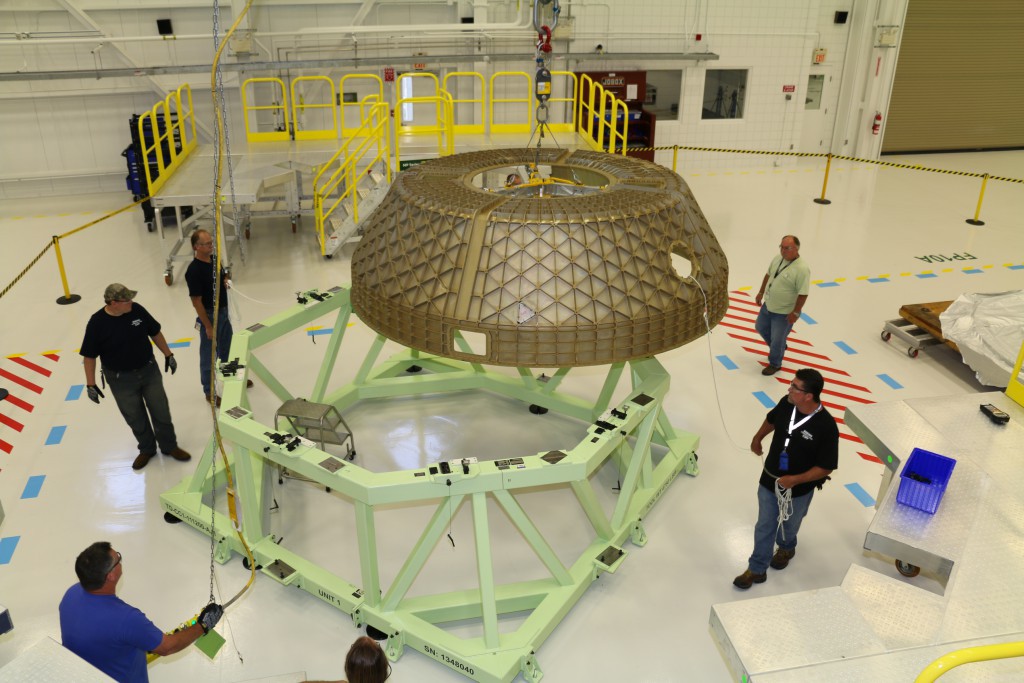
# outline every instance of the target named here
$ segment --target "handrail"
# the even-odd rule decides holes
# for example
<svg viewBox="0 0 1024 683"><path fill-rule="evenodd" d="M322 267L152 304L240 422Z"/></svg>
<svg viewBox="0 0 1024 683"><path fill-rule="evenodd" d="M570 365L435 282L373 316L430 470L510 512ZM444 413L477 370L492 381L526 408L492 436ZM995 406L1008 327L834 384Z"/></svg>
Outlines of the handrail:
<svg viewBox="0 0 1024 683"><path fill-rule="evenodd" d="M291 100L292 120L294 124L294 140L311 140L334 139L338 138L338 109L335 103L336 98L334 82L330 77L320 75L318 76L300 76L291 80ZM301 130L299 125L300 117L308 109L329 109L331 116L331 128L306 128ZM329 95L323 102L306 103L303 94L298 92L297 85L306 82L326 82Z"/></svg>
<svg viewBox="0 0 1024 683"><path fill-rule="evenodd" d="M1024 408L1024 383L1020 381L1022 366L1024 363L1024 344L1022 344L1012 372L1009 379L1008 385L1005 391L1006 395Z"/></svg>
<svg viewBox="0 0 1024 683"><path fill-rule="evenodd" d="M530 133L533 113L530 106L532 101L532 81L530 75L524 72L513 72L507 71L493 73L490 79L488 107L488 113L491 133ZM525 105L525 116L521 123L498 123L495 114L494 107L495 103L508 105L515 104ZM500 79L514 79L523 79L525 95L521 97L495 97L496 88L495 83Z"/></svg>
<svg viewBox="0 0 1024 683"><path fill-rule="evenodd" d="M252 142L285 141L290 139L289 111L287 90L284 83L280 78L264 77L253 77L243 82L241 89L241 94L243 113L243 120L245 124L247 141ZM249 111L273 111L282 113L284 125L282 131L255 131L250 128ZM259 83L269 83L278 86L279 94L279 100L269 105L250 105L247 86L251 84L254 86Z"/></svg>
<svg viewBox="0 0 1024 683"><path fill-rule="evenodd" d="M627 105L586 74L582 74L580 80L578 114L579 131L595 150L616 153L617 148L616 141L622 141L620 152L624 156L627 152L629 113ZM622 125L621 133L617 128L621 116Z"/></svg>
<svg viewBox="0 0 1024 683"><path fill-rule="evenodd" d="M485 132L487 119L485 105L488 90L483 75L477 72L453 72L446 74L442 82L442 90L450 94L449 79L467 78L476 79L479 90L479 97L465 98L457 98L452 94L453 114L455 105L466 104L479 105L479 110L475 107L471 108L472 113L476 114L474 123L453 123L453 131L461 133L481 134Z"/></svg>
<svg viewBox="0 0 1024 683"><path fill-rule="evenodd" d="M579 84L577 75L573 72L565 71L551 71L552 79L559 76L565 76L569 78L571 83L571 88L568 92L568 97L557 97L551 96L548 100L548 109L549 113L554 110L554 104L561 102L572 104L568 109L569 113L569 120L564 122L558 123L549 121L547 127L553 132L573 132L576 130L577 96Z"/></svg>
<svg viewBox="0 0 1024 683"><path fill-rule="evenodd" d="M150 196L156 193L193 150L197 144L195 128L195 117L190 88L186 83L174 91L168 94L164 100L157 102L151 110L140 115L137 122L138 134L142 155L140 163L144 171ZM147 120L152 135L151 144L147 144L146 127ZM183 93L187 100L187 107L183 107L182 98Z"/></svg>
<svg viewBox="0 0 1024 683"><path fill-rule="evenodd" d="M450 93L443 91L437 95L430 97L416 97L399 99L395 104L396 120L395 153L396 165L400 168L400 154L401 133L408 133L413 132L417 134L432 133L437 135L437 156L446 156L454 153L453 110L453 102ZM436 121L434 125L402 126L401 110L403 104L431 104L435 106Z"/></svg>
<svg viewBox="0 0 1024 683"><path fill-rule="evenodd" d="M338 91L341 95L340 112L340 131L342 140L359 135L361 130L365 134L367 130L365 126L368 120L367 111L362 107L367 98L376 97L377 101L384 101L384 90L382 78L375 74L348 74L340 78ZM368 79L376 83L377 88L375 93L368 94L354 102L345 102L344 98L346 82L357 79ZM345 122L346 107L359 107L359 125L346 127Z"/></svg>
<svg viewBox="0 0 1024 683"><path fill-rule="evenodd" d="M396 134L413 134L434 132L434 126L430 125L425 126L412 124L404 124L404 113L399 103L401 102L413 105L430 101L435 101L440 95L441 89L437 76L430 72L407 72L398 76L395 85L396 98L400 98L402 91L402 85L404 81L412 82L416 79L428 79L433 84L432 93L425 95L418 95L414 93L411 97L398 99L395 106Z"/></svg>
<svg viewBox="0 0 1024 683"><path fill-rule="evenodd" d="M915 683L932 683L949 670L964 664L1001 659L1024 656L1024 641L963 648L946 654L930 663L915 679Z"/></svg>
<svg viewBox="0 0 1024 683"><path fill-rule="evenodd" d="M390 114L387 103L379 102L373 106L363 125L349 138L316 175L313 181L314 209L317 234L320 244L321 255L326 255L326 223L345 200L350 200L352 221L359 222L358 210L359 196L359 168L371 169L378 161L384 161L386 180L389 185L392 178L390 158ZM344 183L344 191L329 203L324 202ZM372 159L365 161L375 149ZM328 176L328 170L334 168Z"/></svg>

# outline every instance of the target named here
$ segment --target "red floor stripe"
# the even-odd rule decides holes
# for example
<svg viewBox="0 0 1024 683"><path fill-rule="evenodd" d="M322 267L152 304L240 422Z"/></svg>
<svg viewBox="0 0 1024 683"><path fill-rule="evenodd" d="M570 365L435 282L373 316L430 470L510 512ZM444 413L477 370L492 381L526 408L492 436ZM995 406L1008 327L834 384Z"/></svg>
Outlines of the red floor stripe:
<svg viewBox="0 0 1024 683"><path fill-rule="evenodd" d="M12 453L13 446L4 440L0 439L0 450L1 450L8 454Z"/></svg>
<svg viewBox="0 0 1024 683"><path fill-rule="evenodd" d="M46 354L42 354L46 357L54 361L59 361L60 357L58 354L54 353L50 353Z"/></svg>
<svg viewBox="0 0 1024 683"><path fill-rule="evenodd" d="M759 337L756 338L752 337L746 337L733 333L726 333L731 337L735 339L762 344L766 343ZM796 338L791 335L787 340L790 343L796 343L811 346L811 342Z"/></svg>
<svg viewBox="0 0 1024 683"><path fill-rule="evenodd" d="M841 432L838 435L842 438L858 443L863 443L861 439L857 437L852 435L848 435Z"/></svg>
<svg viewBox="0 0 1024 683"><path fill-rule="evenodd" d="M7 370L0 369L0 377L3 377L17 384L38 394L42 393L42 387L32 383L6 371Z"/></svg>
<svg viewBox="0 0 1024 683"><path fill-rule="evenodd" d="M6 401L17 407L21 408L27 412L31 412L35 407L31 404L19 398L14 396L13 394L9 394Z"/></svg>
<svg viewBox="0 0 1024 683"><path fill-rule="evenodd" d="M15 356L8 359L19 364L26 368L38 373L48 378L52 373L48 370L19 356Z"/></svg>
<svg viewBox="0 0 1024 683"><path fill-rule="evenodd" d="M796 365L814 368L824 372L836 373L846 377L850 374L841 370L810 362L791 358L784 358L784 362L789 361ZM746 347L741 347L745 350L756 355L767 357L767 351ZM782 371L794 372L794 369L783 366ZM759 361L763 365L767 365L767 362Z"/></svg>
<svg viewBox="0 0 1024 683"><path fill-rule="evenodd" d="M841 414L847 410L845 406L837 404L822 400L821 404L830 409L836 411L836 414Z"/></svg>
<svg viewBox="0 0 1024 683"><path fill-rule="evenodd" d="M833 391L824 388L821 393L825 395L845 399L864 404L874 404L873 400L858 397Z"/></svg>
<svg viewBox="0 0 1024 683"><path fill-rule="evenodd" d="M24 426L23 424L12 419L0 412L0 424L6 425L19 432L23 430Z"/></svg>
<svg viewBox="0 0 1024 683"><path fill-rule="evenodd" d="M732 315L728 313L724 314L724 318L728 319L737 320L749 323L752 327L749 329L754 329L753 326L756 322L756 318L748 318L736 315Z"/></svg>
<svg viewBox="0 0 1024 683"><path fill-rule="evenodd" d="M874 462L881 464L882 463L881 459L873 455L860 452L857 452L858 456L866 460Z"/></svg>
<svg viewBox="0 0 1024 683"><path fill-rule="evenodd" d="M864 392L870 394L870 390L862 386L829 378L826 385L831 386L838 385L846 388ZM787 384L790 381L780 378L775 378L780 382Z"/></svg>

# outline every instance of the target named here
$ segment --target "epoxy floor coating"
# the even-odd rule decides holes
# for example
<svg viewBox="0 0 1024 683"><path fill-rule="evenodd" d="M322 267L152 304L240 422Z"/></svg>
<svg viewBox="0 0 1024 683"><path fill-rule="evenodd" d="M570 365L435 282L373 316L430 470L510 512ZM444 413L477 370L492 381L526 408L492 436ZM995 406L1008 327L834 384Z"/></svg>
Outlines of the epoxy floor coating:
<svg viewBox="0 0 1024 683"><path fill-rule="evenodd" d="M730 585L751 551L759 459L748 451L751 436L798 366L820 367L826 378L826 401L839 419L846 404L985 391L954 351L942 345L929 347L913 360L900 344L880 340L881 327L903 304L950 300L965 292L999 292L1024 287L1024 195L1019 184L988 182L978 228L964 223L977 210L979 178L845 163L833 164L826 207L810 201L821 193L823 167L810 161L791 166L713 172L684 168L685 177L730 260L731 310L712 335L658 357L673 376L666 409L674 426L701 435L699 477L679 476L645 521L648 545L634 548L618 571L597 581L536 654L547 681L730 681L730 676L707 630L711 604L838 585L852 563L898 577L891 560L861 549L883 468L841 423L840 467L812 505L795 558L784 572L769 570L768 581L743 593ZM119 595L166 629L191 616L205 602L210 583L209 541L191 527L164 523L158 496L193 471L194 465L159 456L140 472L131 469L135 443L109 395L98 407L86 399L79 347L87 318L101 306L103 287L116 280L140 291L137 298L160 322L180 364L176 376L164 376L180 444L197 458L210 435L210 419L198 379L198 346L181 263L169 288L162 279L171 238L147 232L133 209L60 241L71 292L84 297L80 303L60 307L53 301L63 293L52 248L0 301L0 384L12 393L0 406L0 496L6 516L0 531L0 604L9 609L16 629L0 638L0 667L46 636L59 639L57 603L74 578L73 558L94 540L110 540L125 558ZM254 586L229 610L219 629L229 642L213 661L192 648L150 666L151 681L246 681L274 677L290 680L340 678L347 646L360 634L348 616L313 597L258 575ZM373 470L416 467L458 454L497 459L570 445L579 440L582 426L554 415L535 416L514 402L453 396L436 401L402 400L351 412L361 462ZM286 219L254 221L245 263L232 251L235 302L244 327L290 306L296 291L348 282L348 251L328 261L319 257L309 218L293 234ZM767 349L753 330L753 295L782 234L799 235L814 283L782 372L771 378L759 374ZM0 202L0 284L7 285L52 239L128 203L126 193ZM355 535L346 515L315 487L290 479L276 489L275 532L319 562L353 578L359 561L345 550ZM298 386L310 386L328 337L305 330L276 342L266 361L289 370ZM1020 177L1024 151L884 159L936 168ZM452 524L455 544L439 545L416 585L419 592L444 584L474 550L465 513ZM575 557L579 521L557 494L534 493L528 501L532 514L566 523L552 534L561 555ZM382 550L383 573L393 575L412 541L417 512L397 509L378 524L388 539ZM408 650L393 666L395 681L459 681L463 677L420 653ZM373 334L354 318L334 377L338 385L352 375ZM214 568L214 590L222 601L237 593L248 576L237 557ZM513 538L495 551L499 578L533 570ZM564 389L592 397L604 374L596 368L574 370ZM255 409L272 416L276 399L259 382L249 392ZM931 590L936 581L923 576L907 580ZM602 496L615 500L610 479Z"/></svg>

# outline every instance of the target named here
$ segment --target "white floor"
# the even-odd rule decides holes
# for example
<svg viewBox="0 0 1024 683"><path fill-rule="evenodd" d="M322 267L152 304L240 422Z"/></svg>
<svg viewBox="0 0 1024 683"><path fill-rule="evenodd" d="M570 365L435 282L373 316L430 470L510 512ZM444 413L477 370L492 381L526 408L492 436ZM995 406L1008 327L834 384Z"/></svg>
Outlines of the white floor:
<svg viewBox="0 0 1024 683"><path fill-rule="evenodd" d="M711 604L838 585L852 563L898 577L890 559L867 555L861 545L873 508L856 491L875 496L882 470L862 444L843 438L840 465L827 488L816 496L792 565L745 593L730 585L750 552L759 461L747 447L765 412L762 400L780 397L792 369L809 362L825 368L827 401L838 404L986 391L947 346L932 346L915 359L878 337L884 320L896 317L901 304L950 300L965 292L997 292L1024 287L1024 241L1024 197L1019 184L989 181L982 209L983 228L966 225L977 205L980 180L955 175L836 163L828 185L829 207L810 201L821 193L822 166L811 162L731 172L682 169L729 259L734 308L712 336L660 356L674 379L666 407L675 426L701 435L699 477L679 477L645 521L649 542L593 586L536 654L547 681L730 681L730 677L707 629ZM192 466L161 457L139 472L131 470L135 442L109 397L98 407L76 392L84 377L77 352L87 318L100 307L103 287L116 280L140 291L137 299L161 321L181 366L166 382L181 446L198 456L211 432L198 381L193 317L179 264L173 287L163 285L164 258L171 242L142 228L141 213L134 209L61 241L70 289L84 300L68 307L53 303L63 293L52 250L0 300L0 383L14 398L0 404L0 496L6 516L0 531L0 604L8 608L16 628L0 638L0 668L47 635L59 640L57 604L71 582L76 553L95 540L110 540L125 558L120 595L169 628L201 608L209 591L210 561L207 541L191 527L164 523L158 496L192 471ZM254 586L228 611L221 629L229 643L212 662L193 648L150 666L152 681L245 681L273 677L341 678L345 651L359 633L346 615L311 596L258 575ZM440 403L405 401L351 414L361 457L370 469L421 466L445 454L508 457L576 442L579 426L551 415L539 417L508 403L447 400ZM233 253L236 300L246 326L291 305L295 291L348 282L348 260L319 258L308 219L294 235L286 220L255 222L245 264ZM751 330L752 296L782 234L798 234L816 280L796 335L786 372L770 379L760 375L764 347ZM127 204L127 194L0 202L0 285L5 286L57 235ZM290 480L280 488L274 525L288 543L343 570L356 560L343 551L354 532L323 491ZM1024 168L1024 152L924 156L885 160L1019 178ZM273 360L293 366L298 380L309 380L327 338L298 334L280 341ZM394 681L458 681L464 678L425 656L408 650L394 666ZM471 534L454 525L455 548L440 547L422 579L429 585L472 549ZM248 577L237 558L214 568L217 594L227 600ZM401 513L383 525L394 532L394 561L410 542ZM554 518L563 513L559 497L538 495L529 503ZM589 368L572 374L580 391L592 391L601 371ZM273 398L258 384L250 393L256 410L273 413ZM365 347L371 333L357 321L349 331L356 347ZM357 350L334 374L340 385L360 358ZM516 572L519 556L499 549L496 557ZM911 582L937 590L935 581L922 575ZM15 360L14 355L46 371L48 376Z"/></svg>

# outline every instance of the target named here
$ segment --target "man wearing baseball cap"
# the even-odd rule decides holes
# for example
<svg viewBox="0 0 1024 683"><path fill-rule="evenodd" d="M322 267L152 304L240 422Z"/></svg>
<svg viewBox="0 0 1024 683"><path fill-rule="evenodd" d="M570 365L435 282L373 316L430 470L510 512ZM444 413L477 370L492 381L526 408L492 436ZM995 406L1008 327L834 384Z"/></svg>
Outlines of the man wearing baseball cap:
<svg viewBox="0 0 1024 683"><path fill-rule="evenodd" d="M164 371L176 372L177 363L162 333L160 324L140 305L132 301L137 293L119 282L108 286L104 293L105 306L90 317L80 351L83 359L88 397L97 404L104 395L96 385L96 358L102 361L102 374L114 397L120 411L137 439L139 452L132 465L135 470L141 470L155 454L158 445L162 453L180 461L187 461L192 456L178 446L166 394L150 341L162 352L165 358Z"/></svg>

